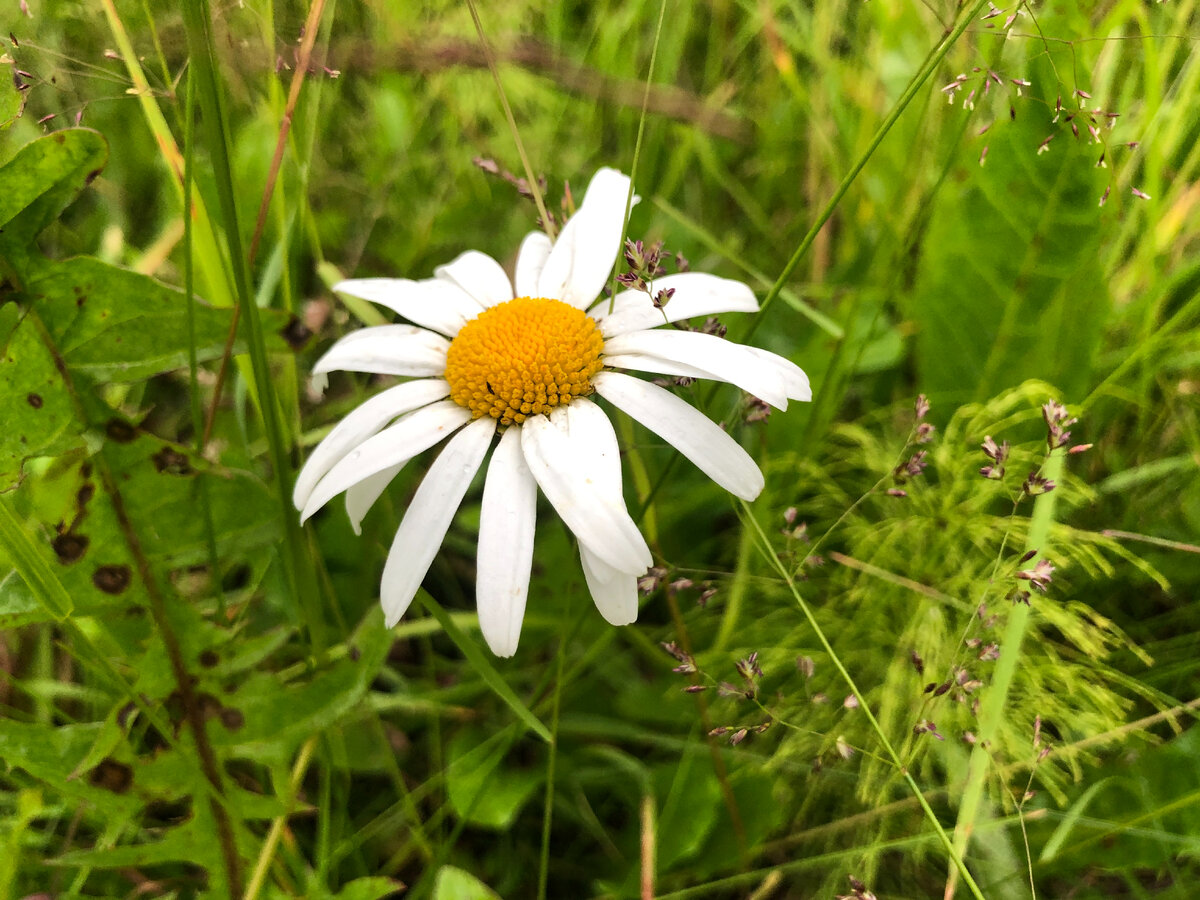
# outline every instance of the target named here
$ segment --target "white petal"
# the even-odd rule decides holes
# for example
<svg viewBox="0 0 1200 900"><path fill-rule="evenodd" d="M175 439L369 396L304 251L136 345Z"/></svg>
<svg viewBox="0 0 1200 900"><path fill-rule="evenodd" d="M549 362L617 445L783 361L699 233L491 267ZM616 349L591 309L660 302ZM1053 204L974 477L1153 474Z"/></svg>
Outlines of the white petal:
<svg viewBox="0 0 1200 900"><path fill-rule="evenodd" d="M523 241L518 254L515 270L515 287L517 297L538 297L538 282L552 248L552 242L545 233L538 231L529 233Z"/></svg>
<svg viewBox="0 0 1200 900"><path fill-rule="evenodd" d="M452 438L430 468L413 498L395 535L384 569L381 587L381 600L387 627L395 625L410 604L437 552L460 504L486 453L496 429L496 422L488 416L476 420Z"/></svg>
<svg viewBox="0 0 1200 900"><path fill-rule="evenodd" d="M413 457L444 439L470 421L471 415L469 411L450 400L433 403L406 415L389 427L369 438L345 455L315 486L301 514L301 522L305 521L330 499L353 485L389 467L401 466Z"/></svg>
<svg viewBox="0 0 1200 900"><path fill-rule="evenodd" d="M625 369L679 377L686 377L700 379L712 379L711 374L704 370L691 366L642 353L625 353L621 354L604 355L604 366L619 369Z"/></svg>
<svg viewBox="0 0 1200 900"><path fill-rule="evenodd" d="M782 356L760 348L741 344L755 356L771 365L783 380L786 393L789 399L804 401L811 401L812 395L810 383L807 375L801 368Z"/></svg>
<svg viewBox="0 0 1200 900"><path fill-rule="evenodd" d="M589 307L601 292L619 251L624 225L624 217L630 182L629 177L611 168L602 168L595 174L576 213L563 227L555 242L538 282L538 296L559 299L580 309Z"/></svg>
<svg viewBox="0 0 1200 900"><path fill-rule="evenodd" d="M664 324L703 315L707 316L725 312L755 312L758 308L758 302L748 286L740 282L701 273L684 273L655 278L650 288L656 295L660 291L673 288L676 292L662 309L655 309L649 294L639 291L625 291L610 299L602 299L588 312L600 325L602 335L607 338L632 331L651 328Z"/></svg>
<svg viewBox="0 0 1200 900"><path fill-rule="evenodd" d="M361 523L366 514L378 499L391 481L403 467L403 463L386 468L350 486L345 492L345 506L353 530L356 535L361 535Z"/></svg>
<svg viewBox="0 0 1200 900"><path fill-rule="evenodd" d="M370 327L353 332L340 339L317 361L312 370L314 375L336 370L407 376L441 376L444 372L449 342L442 336L426 329L411 325L396 324Z"/></svg>
<svg viewBox="0 0 1200 900"><path fill-rule="evenodd" d="M393 419L449 395L450 385L442 379L423 379L394 386L369 399L352 411L336 425L311 453L297 477L293 492L293 504L298 509L303 508L317 482L353 448L375 434Z"/></svg>
<svg viewBox="0 0 1200 900"><path fill-rule="evenodd" d="M475 317L484 307L455 284L437 279L416 281L405 279L369 278L342 281L332 287L334 291L361 298L390 309L411 322L450 337L455 336L465 322Z"/></svg>
<svg viewBox="0 0 1200 900"><path fill-rule="evenodd" d="M580 544L580 557L587 585L597 608L606 621L617 626L630 624L636 620L638 612L637 576L615 570L598 557L584 544Z"/></svg>
<svg viewBox="0 0 1200 900"><path fill-rule="evenodd" d="M478 251L467 251L448 264L435 269L435 276L459 287L485 308L513 299L514 295L510 281L502 266L489 256Z"/></svg>
<svg viewBox="0 0 1200 900"><path fill-rule="evenodd" d="M527 419L520 427L525 459L539 486L559 515L576 536L606 562L620 571L640 576L652 563L651 552L623 504L604 491L595 476L580 465L580 461L589 458L586 449L579 446L575 436L560 431L546 416L538 415Z"/></svg>
<svg viewBox="0 0 1200 900"><path fill-rule="evenodd" d="M477 607L481 631L492 652L501 657L511 657L517 649L530 581L536 518L536 483L525 462L519 427L510 427L500 439L489 464L483 493L477 553Z"/></svg>
<svg viewBox="0 0 1200 900"><path fill-rule="evenodd" d="M584 455L582 465L593 475L600 490L617 502L624 505L621 473L619 444L611 421L601 408L587 398L577 398L567 405L557 407L551 414L550 419L562 430L566 430Z"/></svg>
<svg viewBox="0 0 1200 900"><path fill-rule="evenodd" d="M605 355L638 354L684 365L708 373L706 377L731 383L781 409L786 409L787 403L783 377L771 364L759 358L743 346L709 334L664 329L638 331L620 335L605 341ZM646 371L657 371L647 363Z"/></svg>
<svg viewBox="0 0 1200 900"><path fill-rule="evenodd" d="M679 397L650 383L617 372L600 372L591 381L600 395L676 448L718 484L743 499L752 500L760 493L764 485L762 473L747 452L727 433Z"/></svg>

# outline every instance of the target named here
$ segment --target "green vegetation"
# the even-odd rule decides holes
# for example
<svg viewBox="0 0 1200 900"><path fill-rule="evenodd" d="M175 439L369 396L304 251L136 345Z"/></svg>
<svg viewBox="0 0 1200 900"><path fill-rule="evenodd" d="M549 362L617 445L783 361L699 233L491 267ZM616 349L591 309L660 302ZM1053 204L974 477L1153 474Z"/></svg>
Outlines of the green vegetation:
<svg viewBox="0 0 1200 900"><path fill-rule="evenodd" d="M6 4L0 113L0 897L431 898L1194 897L1200 888L1200 656L1200 16L1195 2L1024 5L862 2L479 4L484 50L469 4L30 0ZM770 414L729 385L673 384L672 390L725 427L760 463L767 487L751 504L733 498L652 433L616 412L626 500L655 554L636 625L610 627L592 605L571 532L542 504L524 630L514 658L493 658L481 638L473 601L482 476L468 494L411 610L389 631L379 609L380 570L400 520L436 452L403 469L354 533L339 501L301 528L290 491L299 464L340 419L396 378L335 372L322 396L308 374L333 339L393 314L330 290L343 277L425 277L469 248L511 265L540 212L515 186L529 164L559 224L603 165L633 174L638 195L627 234L754 289L762 311L721 316L730 338L787 356L811 376L814 401Z"/></svg>

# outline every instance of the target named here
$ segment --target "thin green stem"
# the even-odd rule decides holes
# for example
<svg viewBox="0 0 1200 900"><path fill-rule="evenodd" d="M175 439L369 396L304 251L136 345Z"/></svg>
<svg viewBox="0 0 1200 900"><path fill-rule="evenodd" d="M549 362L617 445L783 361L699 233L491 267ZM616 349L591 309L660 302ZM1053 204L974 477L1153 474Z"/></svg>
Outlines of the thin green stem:
<svg viewBox="0 0 1200 900"><path fill-rule="evenodd" d="M1017 670L1021 645L1029 625L1031 607L1024 603L1015 603L1011 609L1001 644L1003 651L996 663L991 685L984 697L980 711L978 740L972 751L968 765L968 773L960 804L954 843L956 854L965 853L979 819L986 780L992 767L989 752L998 733ZM1032 566L1042 556L1053 521L1058 492L1053 491L1036 497L1026 542L1026 551L1037 551L1029 562ZM1044 477L1060 483L1066 452L1060 448L1052 451L1043 468ZM953 890L953 875L946 895L951 897Z"/></svg>
<svg viewBox="0 0 1200 900"><path fill-rule="evenodd" d="M557 740L562 688L563 665L566 645L564 640L559 645L556 657L556 670L550 729L553 739L549 745L546 773L546 783L539 864L538 891L538 900L546 900L547 892L549 859L555 789L555 780L558 744Z"/></svg>
<svg viewBox="0 0 1200 900"><path fill-rule="evenodd" d="M799 592L791 574L780 560L754 515L749 503L739 499L743 520L754 530L760 550L770 565L782 577L821 645L853 694L891 762L908 784L956 869L978 900L984 900L982 893L924 795L876 718L867 701L826 636L810 607Z"/></svg>
<svg viewBox="0 0 1200 900"><path fill-rule="evenodd" d="M512 136L525 171L528 187L533 197L542 221L542 226L548 236L553 240L556 230L548 214L542 193L519 132L516 121L500 78L494 55L488 42L474 0L466 0L468 5L487 64L496 86L499 98L507 119Z"/></svg>

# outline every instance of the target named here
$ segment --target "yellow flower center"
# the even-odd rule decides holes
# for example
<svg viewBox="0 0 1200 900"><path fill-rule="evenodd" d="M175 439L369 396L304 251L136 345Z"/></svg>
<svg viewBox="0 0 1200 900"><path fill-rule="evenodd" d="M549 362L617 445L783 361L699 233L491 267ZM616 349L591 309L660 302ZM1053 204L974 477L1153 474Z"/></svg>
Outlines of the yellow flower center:
<svg viewBox="0 0 1200 900"><path fill-rule="evenodd" d="M590 379L602 368L603 339L595 322L583 312L557 299L521 297L489 308L465 325L453 340L448 351L445 376L451 387L451 398L478 418L488 414L503 425L520 424L529 416L548 413L552 408L593 392Z"/></svg>

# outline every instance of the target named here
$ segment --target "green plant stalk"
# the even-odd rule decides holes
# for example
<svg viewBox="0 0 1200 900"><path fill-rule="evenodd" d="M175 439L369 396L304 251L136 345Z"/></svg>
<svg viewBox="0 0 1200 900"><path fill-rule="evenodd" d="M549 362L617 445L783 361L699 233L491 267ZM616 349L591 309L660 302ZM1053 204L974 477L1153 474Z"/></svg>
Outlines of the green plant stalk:
<svg viewBox="0 0 1200 900"><path fill-rule="evenodd" d="M556 671L550 730L553 738L549 746L546 773L546 786L544 802L540 853L537 900L546 900L550 851L557 757L557 740L561 699L563 684L562 680L566 641L560 641L556 657Z"/></svg>
<svg viewBox="0 0 1200 900"><path fill-rule="evenodd" d="M319 651L325 646L324 630L315 591L316 580L303 549L304 543L297 517L291 506L290 459L281 424L281 415L272 380L262 327L241 242L239 221L218 76L215 68L207 0L185 0L184 13L191 62L197 82L197 87L225 228L229 262L233 271L239 311L246 327L254 380L269 448L284 529L282 546L285 580L305 619L314 648Z"/></svg>
<svg viewBox="0 0 1200 900"><path fill-rule="evenodd" d="M185 142L183 191L184 237L184 286L187 314L189 378L189 395L196 454L203 455L203 415L198 376L195 313L193 201L193 153L195 85L189 74L187 83L185 106ZM195 481L204 518L206 545L211 580L219 614L225 613L224 593L221 589L221 576L211 502L207 479L200 478Z"/></svg>
<svg viewBox="0 0 1200 900"><path fill-rule="evenodd" d="M950 858L952 864L971 890L976 900L984 900L983 894L929 804L923 792L903 762L873 713L867 701L819 625L810 607L799 592L790 573L780 560L754 515L749 503L739 499L743 521L754 530L760 550L770 565L782 578L829 658L853 694L891 762L909 786Z"/></svg>
<svg viewBox="0 0 1200 900"><path fill-rule="evenodd" d="M856 160L803 238L764 299L749 328L746 339L753 335L769 308L780 294L791 275L868 161L949 51L981 12L990 0L976 0L954 27L934 48L879 127L865 150Z"/></svg>
<svg viewBox="0 0 1200 900"><path fill-rule="evenodd" d="M957 855L965 854L979 817L984 789L991 765L990 748L998 732L1015 677L1022 642L1028 627L1031 611L1029 604L1017 603L1011 609L1001 644L1002 651L994 669L992 683L984 697L980 711L978 740L971 752L955 833L954 849ZM1036 497L1025 549L1038 552L1028 561L1031 566L1041 557L1053 522L1058 492L1054 491ZM1060 448L1052 451L1043 469L1043 476L1060 484L1066 452ZM953 892L953 873L947 891L948 898Z"/></svg>

